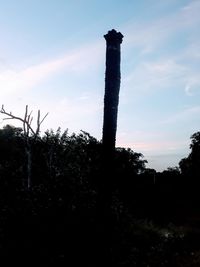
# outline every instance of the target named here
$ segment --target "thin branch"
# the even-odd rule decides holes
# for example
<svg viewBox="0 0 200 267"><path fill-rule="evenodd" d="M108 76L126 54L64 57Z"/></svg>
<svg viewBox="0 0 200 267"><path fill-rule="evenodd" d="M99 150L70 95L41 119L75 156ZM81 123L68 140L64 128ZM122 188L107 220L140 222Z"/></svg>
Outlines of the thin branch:
<svg viewBox="0 0 200 267"><path fill-rule="evenodd" d="M30 121L32 117L31 118L32 110L28 116L28 120L27 121L29 125L30 123Z"/></svg>
<svg viewBox="0 0 200 267"><path fill-rule="evenodd" d="M40 126L40 110L38 110L37 124L37 128L41 127Z"/></svg>
<svg viewBox="0 0 200 267"><path fill-rule="evenodd" d="M40 130L40 110L38 110L37 123L36 136L37 136Z"/></svg>
<svg viewBox="0 0 200 267"><path fill-rule="evenodd" d="M26 106L25 115L23 120L21 117L19 117L14 115L10 112L11 113L6 112L4 108L4 105L2 105L2 110L1 108L0 113L8 116L8 118L4 118L3 120L11 119L15 119L21 121L23 124L24 132L27 136L28 128L32 133L34 135L36 134L32 127L31 128L30 122L29 124L27 120L28 106Z"/></svg>
<svg viewBox="0 0 200 267"><path fill-rule="evenodd" d="M24 134L27 135L28 130L26 126L27 126L25 122L26 122L27 115L28 111L28 105L26 105L24 119L23 124Z"/></svg>
<svg viewBox="0 0 200 267"><path fill-rule="evenodd" d="M7 118L3 118L3 120L15 119L21 121L23 123L23 127L24 133L28 138L30 130L36 139L40 131L40 127L43 122L48 115L50 113L46 113L46 114L42 119L40 122L40 110L38 110L37 123L37 127L35 132L31 126L33 119L32 114L32 110L29 115L28 112L28 105L26 105L24 118L19 117L14 115L10 112L8 112L4 109L4 105L2 105L2 107L0 111L0 113L5 115L9 117Z"/></svg>
<svg viewBox="0 0 200 267"><path fill-rule="evenodd" d="M38 110L37 124L36 137L38 135L40 131L40 127L46 117L47 117L48 113L44 116L42 120L40 122L40 110Z"/></svg>
<svg viewBox="0 0 200 267"><path fill-rule="evenodd" d="M33 118L32 116L30 120L30 126L32 124Z"/></svg>
<svg viewBox="0 0 200 267"><path fill-rule="evenodd" d="M5 120L9 120L10 119L10 120L14 118L4 118L2 119Z"/></svg>
<svg viewBox="0 0 200 267"><path fill-rule="evenodd" d="M50 113L46 113L46 114L41 121L40 124L40 126L48 115Z"/></svg>
<svg viewBox="0 0 200 267"><path fill-rule="evenodd" d="M33 122L32 111L29 114L28 111L28 105L26 105L25 111L24 118L19 117L14 115L10 112L8 112L4 109L4 105L2 105L0 112L2 114L6 115L7 117L8 118L3 118L3 120L11 120L13 119L21 121L23 125L24 137L26 138L24 138L26 142L25 150L27 155L27 173L28 185L27 183L28 189L31 187L31 177L32 161L32 157L31 144L29 141L29 135L30 131L32 133L35 140L38 136L40 131L40 127L45 118L47 117L48 113L44 116L42 120L40 122L40 110L38 110L37 123L37 127L35 132L31 126L32 120Z"/></svg>

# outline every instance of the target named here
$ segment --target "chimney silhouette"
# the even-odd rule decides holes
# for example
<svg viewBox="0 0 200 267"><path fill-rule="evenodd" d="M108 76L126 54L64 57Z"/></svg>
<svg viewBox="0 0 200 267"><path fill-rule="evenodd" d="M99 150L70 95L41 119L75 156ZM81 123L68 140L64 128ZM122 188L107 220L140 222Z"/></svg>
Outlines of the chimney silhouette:
<svg viewBox="0 0 200 267"><path fill-rule="evenodd" d="M121 75L120 72L120 65L121 57L120 46L122 42L123 36L121 33L113 29L107 33L104 37L106 41L106 61L105 84L104 108L103 129L103 136L102 140L104 149L108 152L114 151L116 138L117 122L118 107L119 99L119 95Z"/></svg>

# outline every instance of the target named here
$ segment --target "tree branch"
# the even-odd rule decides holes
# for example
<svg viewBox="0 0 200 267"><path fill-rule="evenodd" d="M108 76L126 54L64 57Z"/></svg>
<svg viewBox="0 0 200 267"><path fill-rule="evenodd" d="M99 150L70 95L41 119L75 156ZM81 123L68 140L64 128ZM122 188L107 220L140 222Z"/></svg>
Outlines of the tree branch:
<svg viewBox="0 0 200 267"><path fill-rule="evenodd" d="M28 112L28 105L26 105L24 118L19 117L14 115L10 112L8 112L4 109L4 105L2 105L0 112L2 114L8 116L8 118L3 118L3 120L9 120L13 119L21 121L23 123L23 127L24 133L28 138L30 130L36 139L40 131L40 127L43 122L49 113L48 113L43 117L41 121L40 120L40 110L38 110L37 125L36 131L34 131L31 125L33 120L33 117L31 117L32 113L32 110L29 115Z"/></svg>

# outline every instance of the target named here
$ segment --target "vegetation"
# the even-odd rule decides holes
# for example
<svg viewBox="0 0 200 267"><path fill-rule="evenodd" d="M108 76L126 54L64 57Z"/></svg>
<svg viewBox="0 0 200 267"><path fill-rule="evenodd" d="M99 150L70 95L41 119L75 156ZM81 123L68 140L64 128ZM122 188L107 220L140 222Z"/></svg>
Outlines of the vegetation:
<svg viewBox="0 0 200 267"><path fill-rule="evenodd" d="M81 264L87 266L104 266L105 262L111 266L200 266L200 237L199 227L200 219L198 185L198 180L200 169L199 159L200 149L200 132L193 134L191 138L191 152L188 157L180 161L180 168L169 168L161 173L158 173L154 170L146 168L146 161L141 154L130 149L120 148L115 149L113 168L111 206L110 212L111 240L109 247L110 254L106 255L106 243L103 226L99 222L99 216L97 206L99 183L102 165L102 143L87 133L83 131L78 134L69 135L67 130L63 132L59 129L55 132L49 129L42 137L39 133L36 139L33 134L29 134L28 139L31 149L31 186L27 188L27 168L26 143L23 129L7 125L0 132L0 248L5 265L9 266L13 260L23 266L77 266Z"/></svg>

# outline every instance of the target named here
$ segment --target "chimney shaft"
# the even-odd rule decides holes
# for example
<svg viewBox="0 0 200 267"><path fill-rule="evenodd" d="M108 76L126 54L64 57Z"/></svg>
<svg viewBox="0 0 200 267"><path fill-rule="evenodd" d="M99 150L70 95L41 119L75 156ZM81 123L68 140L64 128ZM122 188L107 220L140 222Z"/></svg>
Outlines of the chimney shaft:
<svg viewBox="0 0 200 267"><path fill-rule="evenodd" d="M120 62L121 58L120 53L120 46L122 42L123 35L119 32L117 32L113 29L107 33L104 37L106 41L106 61L105 84L104 108L103 131L103 145L106 151L110 151L114 150L115 146L116 137L117 123L117 118L119 98L120 82L121 77L120 70Z"/></svg>

